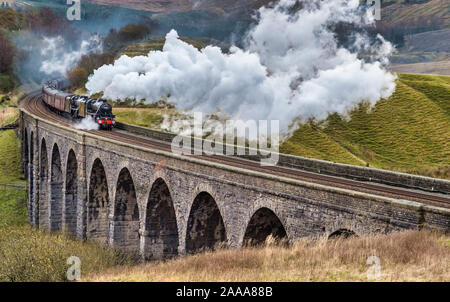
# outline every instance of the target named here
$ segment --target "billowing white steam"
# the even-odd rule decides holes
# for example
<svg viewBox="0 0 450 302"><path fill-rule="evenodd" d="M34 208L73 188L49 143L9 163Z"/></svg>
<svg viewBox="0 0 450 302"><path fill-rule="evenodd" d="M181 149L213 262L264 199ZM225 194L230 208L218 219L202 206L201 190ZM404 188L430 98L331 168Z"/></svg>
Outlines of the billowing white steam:
<svg viewBox="0 0 450 302"><path fill-rule="evenodd" d="M89 39L81 41L79 47L72 49L68 49L66 40L61 36L44 38L44 46L41 50L41 55L44 59L40 67L40 71L50 75L65 76L66 72L75 66L82 56L91 53L102 52L102 46L100 37L96 35L92 35Z"/></svg>
<svg viewBox="0 0 450 302"><path fill-rule="evenodd" d="M84 130L98 130L99 128L99 126L91 116L88 116L84 118L79 122L75 125L76 130L77 129Z"/></svg>
<svg viewBox="0 0 450 302"><path fill-rule="evenodd" d="M105 65L95 71L85 86L91 94L103 91L106 98L117 99L131 98L146 99L149 103L170 96L170 101L175 103L179 109L211 113L220 111L234 119L249 120L279 120L281 130L285 132L295 118L315 117L321 119L333 112L344 113L351 107L364 99L373 103L392 94L395 88L395 76L386 71L383 65L387 63L387 58L393 47L380 36L376 45L370 45L368 38L360 34L356 35L353 51L339 46L329 26L341 21L350 22L362 27L374 23L371 15L358 10L359 0L307 1L303 9L293 14L287 12L296 1L282 0L273 9L263 8L259 10L259 24L248 33L246 50L232 47L230 54L225 54L217 47L208 46L200 51L179 39L176 30L168 32L163 50L150 52L147 56L134 57L122 56L112 65ZM368 62L359 58L357 51L371 49L373 62Z"/></svg>

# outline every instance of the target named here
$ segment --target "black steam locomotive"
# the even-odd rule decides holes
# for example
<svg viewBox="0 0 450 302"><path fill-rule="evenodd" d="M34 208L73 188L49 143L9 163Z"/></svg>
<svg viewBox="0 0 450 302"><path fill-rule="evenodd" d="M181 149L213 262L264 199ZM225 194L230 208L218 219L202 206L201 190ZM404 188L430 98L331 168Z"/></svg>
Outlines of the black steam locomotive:
<svg viewBox="0 0 450 302"><path fill-rule="evenodd" d="M92 99L86 96L81 96L64 92L65 87L67 87L67 81L63 80L55 80L45 83L42 90L44 102L53 109L61 113L69 114L74 120L91 116L96 123L99 124L100 128L106 130L111 130L115 125L115 117L112 113L112 108L105 100L99 99Z"/></svg>

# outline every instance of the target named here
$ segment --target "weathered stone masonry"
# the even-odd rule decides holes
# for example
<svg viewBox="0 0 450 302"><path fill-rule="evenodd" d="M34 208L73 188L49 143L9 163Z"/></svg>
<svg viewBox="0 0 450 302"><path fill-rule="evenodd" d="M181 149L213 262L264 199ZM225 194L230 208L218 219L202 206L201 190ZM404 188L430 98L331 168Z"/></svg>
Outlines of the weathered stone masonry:
<svg viewBox="0 0 450 302"><path fill-rule="evenodd" d="M359 234L385 233L403 229L424 228L448 232L450 228L450 211L407 201L402 201L313 184L178 156L170 153L133 146L63 127L40 119L22 111L21 115L23 159L25 174L29 182L29 218L31 224L47 229L72 233L80 238L97 240L133 253L138 253L145 258L162 258L193 252L225 242L232 247L239 247L248 241L255 243L261 242L270 234L279 237L286 236L289 241L309 235L328 235L338 232L352 232Z"/></svg>

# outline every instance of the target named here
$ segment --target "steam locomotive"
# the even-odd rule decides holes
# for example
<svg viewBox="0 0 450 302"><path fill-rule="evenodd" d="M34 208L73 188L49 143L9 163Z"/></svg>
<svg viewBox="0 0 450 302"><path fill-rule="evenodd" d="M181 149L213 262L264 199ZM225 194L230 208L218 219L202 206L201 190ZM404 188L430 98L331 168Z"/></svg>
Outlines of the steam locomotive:
<svg viewBox="0 0 450 302"><path fill-rule="evenodd" d="M44 102L52 109L62 114L69 114L74 119L85 118L89 116L100 126L100 129L111 130L115 125L115 117L112 113L112 108L105 100L99 99L92 99L86 96L81 96L73 94L67 93L63 91L68 85L67 81L63 80L52 80L45 83L42 89L43 97Z"/></svg>

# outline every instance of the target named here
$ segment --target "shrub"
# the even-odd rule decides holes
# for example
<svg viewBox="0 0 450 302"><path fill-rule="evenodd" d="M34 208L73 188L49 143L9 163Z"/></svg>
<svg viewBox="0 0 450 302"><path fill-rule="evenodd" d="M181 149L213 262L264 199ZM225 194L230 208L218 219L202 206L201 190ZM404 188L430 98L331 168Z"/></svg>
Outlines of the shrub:
<svg viewBox="0 0 450 302"><path fill-rule="evenodd" d="M110 29L108 36L104 39L104 43L105 49L112 51L117 49L123 47L126 43L142 39L149 35L151 31L149 27L145 25L130 24L121 28L118 32L114 29Z"/></svg>
<svg viewBox="0 0 450 302"><path fill-rule="evenodd" d="M88 76L89 75L85 68L76 67L68 71L67 76L68 79L72 88L78 88L83 86L87 82Z"/></svg>
<svg viewBox="0 0 450 302"><path fill-rule="evenodd" d="M82 68L86 70L88 74L93 74L94 70L106 64L110 64L114 63L115 57L114 53L108 52L100 54L94 53L93 53L89 55L85 55L81 57L80 61L78 62L77 67Z"/></svg>
<svg viewBox="0 0 450 302"><path fill-rule="evenodd" d="M10 75L2 74L0 72L0 93L6 93L11 91L14 87L14 82Z"/></svg>
<svg viewBox="0 0 450 302"><path fill-rule="evenodd" d="M130 24L121 28L118 33L119 40L126 42L138 40L143 38L150 33L150 29L147 26L143 25Z"/></svg>

